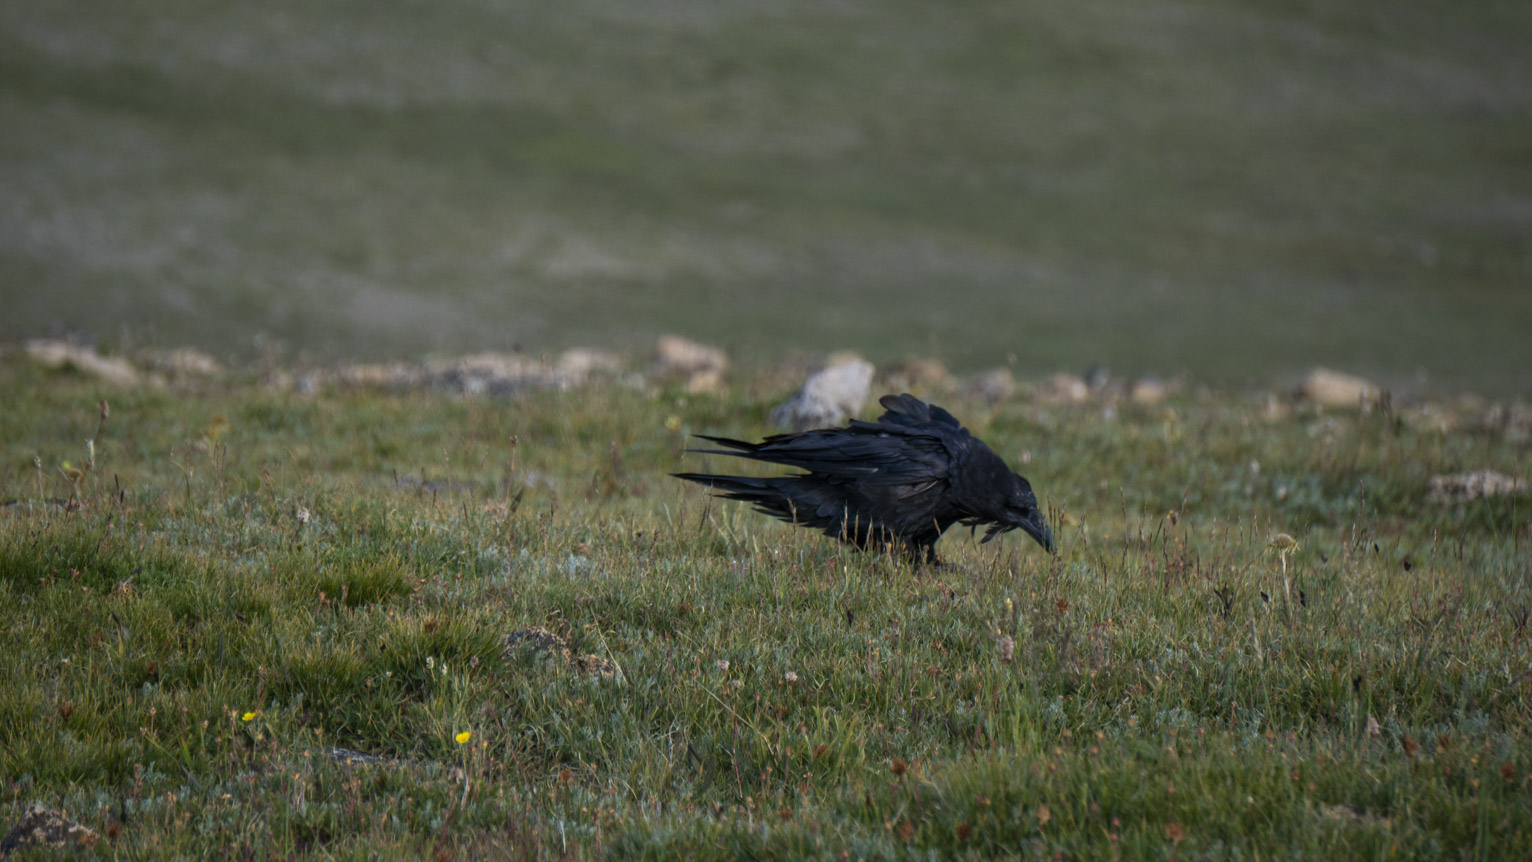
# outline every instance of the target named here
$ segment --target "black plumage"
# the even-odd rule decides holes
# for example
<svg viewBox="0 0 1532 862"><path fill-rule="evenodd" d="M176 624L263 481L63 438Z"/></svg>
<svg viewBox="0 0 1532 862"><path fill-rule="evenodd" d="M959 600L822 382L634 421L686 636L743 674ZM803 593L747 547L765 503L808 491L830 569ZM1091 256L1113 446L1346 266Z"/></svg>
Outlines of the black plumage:
<svg viewBox="0 0 1532 862"><path fill-rule="evenodd" d="M1011 471L1004 461L946 411L908 394L884 396L879 402L887 411L875 422L852 420L848 426L771 436L759 443L699 435L725 449L690 451L729 455L799 468L806 473L764 478L679 472L673 476L713 487L725 498L750 502L759 511L791 523L819 529L826 534L864 549L894 542L916 560L937 563L933 545L948 527L989 525L984 542L1012 529L1023 529L1049 552L1054 551L1053 537L1027 480Z"/></svg>

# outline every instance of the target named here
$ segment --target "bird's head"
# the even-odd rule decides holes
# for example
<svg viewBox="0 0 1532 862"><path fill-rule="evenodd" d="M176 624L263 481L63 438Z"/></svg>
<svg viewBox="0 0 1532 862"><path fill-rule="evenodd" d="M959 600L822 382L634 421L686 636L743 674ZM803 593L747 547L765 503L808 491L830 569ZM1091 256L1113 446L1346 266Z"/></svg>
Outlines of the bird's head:
<svg viewBox="0 0 1532 862"><path fill-rule="evenodd" d="M1054 553L1056 549L1051 531L1038 506L1036 498L1027 480L1019 475L1010 473L1011 483L1007 489L998 511L990 513L988 520L992 523L982 542L987 542L1001 534L1016 529L1022 529L1050 553Z"/></svg>

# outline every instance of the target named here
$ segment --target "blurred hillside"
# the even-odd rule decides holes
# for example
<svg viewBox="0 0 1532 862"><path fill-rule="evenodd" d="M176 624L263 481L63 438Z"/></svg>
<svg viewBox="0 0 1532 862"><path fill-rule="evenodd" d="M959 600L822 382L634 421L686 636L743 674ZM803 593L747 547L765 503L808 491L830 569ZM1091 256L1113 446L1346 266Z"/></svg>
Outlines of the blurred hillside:
<svg viewBox="0 0 1532 862"><path fill-rule="evenodd" d="M105 342L191 343L232 358L272 349L321 357L413 356L428 351L648 344L657 331L680 331L762 359L787 349L856 349L881 362L911 353L940 356L955 367L1078 368L1099 359L1122 371L1188 372L1213 380L1268 379L1318 362L1354 369L1397 384L1529 393L1532 376L1532 4L1513 0L1449 3L1083 0L1075 3L737 2L230 2L9 0L0 17L0 338L26 337L60 324Z"/></svg>

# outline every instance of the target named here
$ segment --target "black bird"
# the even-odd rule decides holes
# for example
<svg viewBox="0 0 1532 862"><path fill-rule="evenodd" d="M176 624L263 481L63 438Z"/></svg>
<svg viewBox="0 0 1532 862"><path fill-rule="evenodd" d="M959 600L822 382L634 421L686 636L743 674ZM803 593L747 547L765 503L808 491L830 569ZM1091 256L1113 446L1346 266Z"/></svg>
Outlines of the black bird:
<svg viewBox="0 0 1532 862"><path fill-rule="evenodd" d="M887 411L875 422L852 420L847 427L774 435L757 444L725 438L698 435L727 449L691 451L709 454L725 454L800 468L807 473L767 478L677 472L673 476L713 487L725 498L751 502L758 511L798 525L811 527L863 549L898 541L914 561L937 563L933 545L950 525L990 525L983 542L1014 529L1023 529L1050 553L1055 551L1052 535L1026 479L1012 472L1001 458L971 434L947 411L906 394L884 396L879 402Z"/></svg>

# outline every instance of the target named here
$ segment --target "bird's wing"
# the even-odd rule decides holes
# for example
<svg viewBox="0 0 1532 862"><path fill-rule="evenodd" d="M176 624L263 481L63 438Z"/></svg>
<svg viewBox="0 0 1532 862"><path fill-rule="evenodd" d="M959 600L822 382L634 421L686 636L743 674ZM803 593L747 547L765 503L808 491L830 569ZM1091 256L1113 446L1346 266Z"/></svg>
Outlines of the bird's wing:
<svg viewBox="0 0 1532 862"><path fill-rule="evenodd" d="M967 433L955 417L941 407L927 404L909 393L899 395L887 395L882 397L879 402L886 412L879 418L878 423L916 430L938 433Z"/></svg>
<svg viewBox="0 0 1532 862"><path fill-rule="evenodd" d="M907 394L881 398L885 413L877 422L853 420L849 427L825 429L771 436L759 443L699 435L726 448L714 450L691 450L707 454L726 454L803 469L832 484L854 484L868 492L879 491L902 499L922 494L948 479L957 458L976 442L950 413Z"/></svg>
<svg viewBox="0 0 1532 862"><path fill-rule="evenodd" d="M930 478L932 473L945 476L947 455L936 439L917 435L881 433L875 430L853 429L830 429L772 436L757 444L723 438L702 437L727 447L723 450L691 450L707 454L727 454L798 468L826 476L858 481L871 481L877 484L895 484L914 478Z"/></svg>
<svg viewBox="0 0 1532 862"><path fill-rule="evenodd" d="M864 488L899 488L895 496L903 497L923 492L947 477L951 455L940 439L929 435L906 433L889 433L880 429L852 427L771 436L758 444L724 438L702 437L728 448L717 450L691 450L705 454L725 454L803 469L831 483L854 484Z"/></svg>

